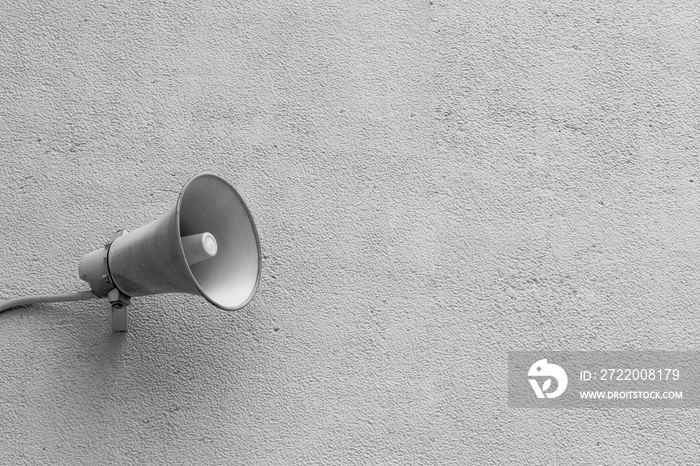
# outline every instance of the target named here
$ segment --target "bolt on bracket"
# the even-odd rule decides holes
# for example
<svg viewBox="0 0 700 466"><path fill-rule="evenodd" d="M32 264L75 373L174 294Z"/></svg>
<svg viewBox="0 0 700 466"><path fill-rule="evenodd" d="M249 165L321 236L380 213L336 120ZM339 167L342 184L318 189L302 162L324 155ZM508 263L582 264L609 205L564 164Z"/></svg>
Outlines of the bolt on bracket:
<svg viewBox="0 0 700 466"><path fill-rule="evenodd" d="M107 298L111 305L112 311L112 316L113 332L128 332L128 312L127 307L130 303L130 297L123 294L116 288L110 291Z"/></svg>

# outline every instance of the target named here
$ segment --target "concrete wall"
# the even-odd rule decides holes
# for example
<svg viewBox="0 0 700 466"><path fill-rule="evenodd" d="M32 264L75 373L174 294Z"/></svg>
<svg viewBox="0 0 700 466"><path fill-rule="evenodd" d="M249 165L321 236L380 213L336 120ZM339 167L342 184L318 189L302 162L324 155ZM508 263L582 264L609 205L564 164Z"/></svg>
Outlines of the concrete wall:
<svg viewBox="0 0 700 466"><path fill-rule="evenodd" d="M520 410L507 408L506 367L508 350L698 350L700 136L700 38L698 10L693 1L646 2L432 1L417 2L135 2L4 1L0 7L0 299L86 289L77 276L78 259L110 238L114 230L146 224L174 205L181 185L193 174L210 170L229 180L246 199L259 228L265 258L261 286L250 306L228 314L186 294L134 298L130 333L113 335L106 301L42 305L0 314L0 464L604 464L697 461L699 413L694 410Z"/></svg>

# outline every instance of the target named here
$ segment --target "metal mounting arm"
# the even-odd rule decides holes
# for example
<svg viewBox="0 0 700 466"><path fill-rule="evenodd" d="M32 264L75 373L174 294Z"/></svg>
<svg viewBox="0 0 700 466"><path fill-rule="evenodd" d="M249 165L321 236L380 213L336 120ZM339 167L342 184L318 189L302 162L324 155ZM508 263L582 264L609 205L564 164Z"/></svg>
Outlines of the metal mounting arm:
<svg viewBox="0 0 700 466"><path fill-rule="evenodd" d="M128 312L127 307L130 303L130 297L123 294L116 289L110 291L107 298L111 305L112 311L112 318L113 330L116 332L128 332Z"/></svg>

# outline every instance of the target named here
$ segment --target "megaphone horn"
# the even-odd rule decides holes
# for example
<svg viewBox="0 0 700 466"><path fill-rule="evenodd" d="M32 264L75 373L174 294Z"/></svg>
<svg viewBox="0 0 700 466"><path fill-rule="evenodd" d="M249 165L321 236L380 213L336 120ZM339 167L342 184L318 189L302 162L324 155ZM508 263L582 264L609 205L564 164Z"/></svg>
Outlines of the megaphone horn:
<svg viewBox="0 0 700 466"><path fill-rule="evenodd" d="M94 297L108 298L112 306L114 331L127 331L127 307L131 297L165 293L187 293L201 296L217 307L226 310L240 309L250 302L258 287L261 270L261 256L259 238L252 216L243 200L234 188L220 177L210 174L201 174L190 179L183 187L176 204L170 211L154 221L131 232L121 230L103 247L85 255L79 264L79 277L89 284L94 296L78 295L66 295L60 300L79 299L88 299ZM29 297L13 305L52 301L48 299L31 301ZM8 307L9 302L0 307L0 312Z"/></svg>

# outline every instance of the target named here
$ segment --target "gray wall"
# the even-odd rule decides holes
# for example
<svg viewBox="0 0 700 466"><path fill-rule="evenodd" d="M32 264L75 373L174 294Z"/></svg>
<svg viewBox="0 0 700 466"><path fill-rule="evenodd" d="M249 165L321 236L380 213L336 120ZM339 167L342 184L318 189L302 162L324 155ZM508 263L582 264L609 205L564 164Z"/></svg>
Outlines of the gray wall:
<svg viewBox="0 0 700 466"><path fill-rule="evenodd" d="M77 276L78 260L121 228L135 229L174 206L180 187L193 174L210 170L229 180L245 198L258 224L264 256L262 282L254 301L241 311L226 314L187 294L134 298L130 333L113 335L106 301L42 305L0 314L0 464L107 464L585 464L696 461L699 451L698 410L519 410L506 407L507 352L511 350L698 350L700 137L700 30L696 2L518 2L506 1L448 2L438 0L410 3L212 2L111 2L2 2L0 34L0 299L86 289Z"/></svg>

